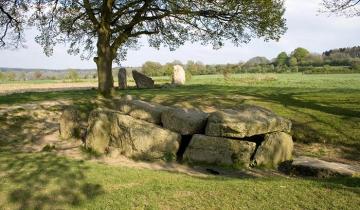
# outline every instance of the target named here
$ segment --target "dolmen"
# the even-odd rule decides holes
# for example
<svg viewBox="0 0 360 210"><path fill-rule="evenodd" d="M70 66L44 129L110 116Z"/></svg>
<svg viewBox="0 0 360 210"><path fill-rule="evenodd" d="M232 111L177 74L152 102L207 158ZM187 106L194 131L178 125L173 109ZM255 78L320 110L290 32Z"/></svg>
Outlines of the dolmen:
<svg viewBox="0 0 360 210"><path fill-rule="evenodd" d="M208 113L195 109L187 109L165 106L134 99L128 95L119 99L113 100L114 104L111 109L102 107L92 111L89 116L85 142L86 147L98 153L105 154L115 150L127 157L144 160L180 160L189 164L202 164L222 166L228 166L236 168L242 167L257 166L277 167L279 164L292 158L293 142L290 134L291 126L291 121L279 116L267 109L252 105L242 105L234 109L227 109Z"/></svg>

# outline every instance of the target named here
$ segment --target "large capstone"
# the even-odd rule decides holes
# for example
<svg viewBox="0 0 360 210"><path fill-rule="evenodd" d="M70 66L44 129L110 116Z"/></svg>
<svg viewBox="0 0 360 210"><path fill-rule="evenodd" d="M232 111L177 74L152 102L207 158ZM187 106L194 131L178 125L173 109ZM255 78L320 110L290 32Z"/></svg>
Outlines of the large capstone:
<svg viewBox="0 0 360 210"><path fill-rule="evenodd" d="M118 81L119 89L126 89L127 87L127 76L126 69L124 68L120 68L118 74Z"/></svg>
<svg viewBox="0 0 360 210"><path fill-rule="evenodd" d="M182 66L178 65L175 65L173 68L172 80L172 84L179 85L184 85L186 80L185 71Z"/></svg>
<svg viewBox="0 0 360 210"><path fill-rule="evenodd" d="M242 138L262 134L278 131L290 132L291 128L291 121L290 121L275 114L269 110L264 108L252 105L242 105L236 110L231 109L227 109L215 112L210 114L206 128L206 135L213 136L225 137Z"/></svg>
<svg viewBox="0 0 360 210"><path fill-rule="evenodd" d="M59 128L60 136L61 138L65 140L71 139L72 138L76 138L80 137L81 126L80 123L80 115L78 111L76 109L72 108L66 108L62 113L59 120L59 124L60 130Z"/></svg>
<svg viewBox="0 0 360 210"><path fill-rule="evenodd" d="M103 153L105 152L107 147L113 147L118 148L121 153L122 154L128 157L139 159L153 160L158 159L175 159L181 137L179 134L162 128L154 124L139 120L132 117L113 110L95 110L90 116L102 116L97 120L89 120L89 129L88 134L90 142L86 144L91 148L98 152ZM101 145L94 148L93 145ZM102 141L99 143L93 143L98 141ZM101 129L95 129L97 128L103 128Z"/></svg>
<svg viewBox="0 0 360 210"><path fill-rule="evenodd" d="M157 124L161 124L161 115L165 110L169 109L168 107L157 104L151 104L147 102L139 100L133 100L126 103L129 107L127 114L133 117L138 119L145 120L145 121Z"/></svg>
<svg viewBox="0 0 360 210"><path fill-rule="evenodd" d="M203 133L206 123L208 116L208 114L201 111L185 109L176 108L172 108L166 110L162 113L161 120L163 127L179 133L182 135L189 135L199 133Z"/></svg>
<svg viewBox="0 0 360 210"><path fill-rule="evenodd" d="M132 74L136 84L137 88L154 88L154 80L139 72L133 69Z"/></svg>
<svg viewBox="0 0 360 210"><path fill-rule="evenodd" d="M195 134L192 138L184 154L184 160L193 163L198 163L213 164L223 166L229 166L236 167L249 166L251 157L254 152L256 147L256 143L234 139L225 138L219 137L212 137L203 135Z"/></svg>
<svg viewBox="0 0 360 210"><path fill-rule="evenodd" d="M254 163L257 165L261 165L271 167L275 167L279 164L292 158L293 146L293 142L292 138L289 134L282 132L275 132L273 133L265 134L264 139L264 140L258 148L255 154L254 159Z"/></svg>

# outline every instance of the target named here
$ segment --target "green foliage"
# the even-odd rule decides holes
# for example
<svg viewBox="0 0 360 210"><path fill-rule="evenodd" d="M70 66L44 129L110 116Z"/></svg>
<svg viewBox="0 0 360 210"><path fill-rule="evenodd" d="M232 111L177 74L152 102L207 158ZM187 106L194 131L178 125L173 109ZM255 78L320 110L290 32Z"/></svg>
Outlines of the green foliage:
<svg viewBox="0 0 360 210"><path fill-rule="evenodd" d="M298 63L302 63L306 57L310 55L310 53L307 49L299 47L300 48L296 48L291 54L291 56L296 58Z"/></svg>
<svg viewBox="0 0 360 210"><path fill-rule="evenodd" d="M297 58L294 56L290 56L292 57L289 57L288 61L288 65L291 67L297 66L298 62Z"/></svg>
<svg viewBox="0 0 360 210"><path fill-rule="evenodd" d="M159 62L147 61L142 66L142 71L145 75L152 76L164 76L163 73L162 71L161 73L162 67L162 66Z"/></svg>
<svg viewBox="0 0 360 210"><path fill-rule="evenodd" d="M76 82L80 80L80 79L79 75L77 71L73 69L69 69L66 76L66 79L70 80L72 82Z"/></svg>
<svg viewBox="0 0 360 210"><path fill-rule="evenodd" d="M300 68L303 73L306 74L345 74L358 73L358 71L348 68L350 67L332 66L326 65L322 67L315 67L311 66L303 67Z"/></svg>
<svg viewBox="0 0 360 210"><path fill-rule="evenodd" d="M360 59L358 59L353 61L352 60L351 67L352 70L360 72Z"/></svg>
<svg viewBox="0 0 360 210"><path fill-rule="evenodd" d="M275 63L277 66L283 66L287 64L288 56L286 52L281 52L277 57Z"/></svg>

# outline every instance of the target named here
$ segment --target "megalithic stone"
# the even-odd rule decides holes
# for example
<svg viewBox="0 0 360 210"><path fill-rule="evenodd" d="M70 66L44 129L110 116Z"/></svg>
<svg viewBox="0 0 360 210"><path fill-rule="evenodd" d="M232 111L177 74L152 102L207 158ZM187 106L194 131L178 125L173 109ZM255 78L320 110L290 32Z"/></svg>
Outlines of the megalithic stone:
<svg viewBox="0 0 360 210"><path fill-rule="evenodd" d="M119 88L122 89L126 89L127 87L127 78L126 69L124 68L120 68L118 74L118 80Z"/></svg>

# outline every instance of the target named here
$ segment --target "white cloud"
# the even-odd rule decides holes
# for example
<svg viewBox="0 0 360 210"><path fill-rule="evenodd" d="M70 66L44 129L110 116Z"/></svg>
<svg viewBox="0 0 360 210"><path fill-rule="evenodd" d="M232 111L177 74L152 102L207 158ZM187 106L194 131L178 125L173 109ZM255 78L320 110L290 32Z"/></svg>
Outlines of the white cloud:
<svg viewBox="0 0 360 210"><path fill-rule="evenodd" d="M162 63L170 62L176 59L185 62L188 60L198 60L207 63L236 63L242 60L243 61L255 56L265 56L269 58L275 57L279 52L284 51L289 53L295 48L300 46L308 49L313 52L322 52L328 49L360 45L358 37L360 33L360 17L352 18L345 18L325 15L318 12L320 0L286 0L286 6L287 10L285 16L287 20L288 32L278 41L264 42L261 40L253 40L249 44L235 47L228 43L221 50L213 50L211 46L202 46L199 44L187 44L172 52L163 48L159 50L147 47L147 42L140 50L134 51L129 51L127 60L122 64L126 66L138 66L148 60L158 61ZM57 47L53 56L49 58L43 55L41 48L33 41L34 32L30 31L26 36L27 40L28 49L22 49L15 51L0 51L0 66L13 67L34 68L50 68L54 69L75 68L95 68L93 61L81 61L79 57L71 56L66 54L66 47L62 46Z"/></svg>

